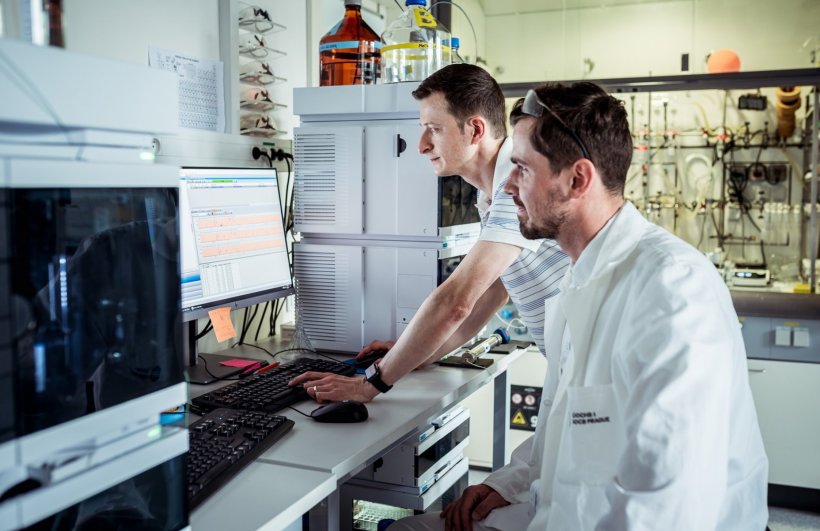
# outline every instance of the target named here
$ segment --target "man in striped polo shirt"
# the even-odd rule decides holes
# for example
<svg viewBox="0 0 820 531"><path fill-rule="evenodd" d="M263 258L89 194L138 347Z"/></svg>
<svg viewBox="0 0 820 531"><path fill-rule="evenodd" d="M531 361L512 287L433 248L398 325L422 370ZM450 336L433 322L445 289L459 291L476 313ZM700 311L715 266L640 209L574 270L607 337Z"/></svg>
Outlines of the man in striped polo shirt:
<svg viewBox="0 0 820 531"><path fill-rule="evenodd" d="M420 106L420 121L423 128L418 151L429 159L437 176L458 175L479 190L478 208L482 227L479 239L449 278L427 297L397 342L374 341L359 353L358 359L375 350L389 349L388 354L369 370L367 380L322 373L306 373L294 379L292 385L303 384L309 395L320 401L357 400L365 402L386 391L403 376L419 366L436 361L471 338L510 297L539 349L544 353L544 305L547 298L557 295L559 284L569 264L568 259L553 240L528 240L521 235L515 205L503 188L513 167L511 162L512 140L506 137L506 119L503 93L493 78L481 68L466 63L446 67L429 76L413 93Z"/></svg>

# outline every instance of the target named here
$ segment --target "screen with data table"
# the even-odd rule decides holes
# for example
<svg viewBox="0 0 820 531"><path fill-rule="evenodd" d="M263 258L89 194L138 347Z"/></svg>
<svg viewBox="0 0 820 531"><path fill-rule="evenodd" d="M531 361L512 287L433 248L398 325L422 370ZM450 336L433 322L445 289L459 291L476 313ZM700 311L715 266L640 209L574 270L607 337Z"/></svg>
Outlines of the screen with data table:
<svg viewBox="0 0 820 531"><path fill-rule="evenodd" d="M293 283L289 263L276 169L183 168L180 173L180 215L183 319L188 320L206 316L209 310L219 307L240 308L293 293Z"/></svg>

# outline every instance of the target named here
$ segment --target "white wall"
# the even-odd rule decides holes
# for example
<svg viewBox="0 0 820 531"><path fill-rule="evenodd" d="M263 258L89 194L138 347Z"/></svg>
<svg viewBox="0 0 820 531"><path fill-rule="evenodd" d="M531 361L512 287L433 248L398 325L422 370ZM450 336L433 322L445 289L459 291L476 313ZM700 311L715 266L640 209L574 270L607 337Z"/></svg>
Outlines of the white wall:
<svg viewBox="0 0 820 531"><path fill-rule="evenodd" d="M478 0L459 0L455 3L463 9L467 16L456 6L452 6L452 23L449 29L453 35L460 39L460 48L459 53L466 62L475 64L477 56L486 60L486 20L482 6ZM475 34L475 39L469 23L471 21ZM477 52L476 49L476 39L477 41Z"/></svg>
<svg viewBox="0 0 820 531"><path fill-rule="evenodd" d="M705 56L714 49L730 48L739 54L743 71L810 67L809 50L802 45L809 38L815 46L820 35L820 2L804 0L696 0L660 1L525 13L486 16L486 43L490 70L500 82L534 81L567 79L623 77L680 74L681 53L690 53L690 73L705 73ZM590 73L584 59L590 59L595 65Z"/></svg>
<svg viewBox="0 0 820 531"><path fill-rule="evenodd" d="M217 0L183 1L144 0L139 2L124 0L64 0L64 18L66 49L77 52L138 64L148 65L148 46L161 47L213 60L219 60L219 40Z"/></svg>
<svg viewBox="0 0 820 531"><path fill-rule="evenodd" d="M219 1L231 1L244 5L238 0L139 0L64 0L64 17L66 48L72 51L138 64L148 64L148 47L160 47L202 58L226 61L225 71L230 71L227 61L238 61L238 55L229 58L220 57L220 38ZM288 82L270 87L271 97L289 107L271 112L279 128L287 132L284 138L291 138L295 119L292 113L292 88L307 85L307 0L255 0L254 4L268 10L273 20L286 26L288 30L266 36L269 46L286 51L288 55L272 62L276 75L287 78ZM238 113L238 99L231 108Z"/></svg>

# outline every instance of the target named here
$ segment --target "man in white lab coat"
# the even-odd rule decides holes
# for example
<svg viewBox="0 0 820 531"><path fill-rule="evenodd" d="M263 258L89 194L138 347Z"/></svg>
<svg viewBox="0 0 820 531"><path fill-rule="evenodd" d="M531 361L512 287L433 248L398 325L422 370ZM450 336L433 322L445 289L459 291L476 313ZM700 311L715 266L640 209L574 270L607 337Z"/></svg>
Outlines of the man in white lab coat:
<svg viewBox="0 0 820 531"><path fill-rule="evenodd" d="M522 234L532 238L555 238L573 262L562 282L560 296L547 301L545 341L550 364L535 436L515 451L511 464L490 475L483 485L471 487L443 513L397 524L394 529L479 529L572 531L577 530L765 530L768 515L766 498L768 467L748 382L745 350L729 292L711 264L690 245L645 220L622 195L633 146L623 105L592 83L548 84L530 92L513 108L514 140L512 159L515 167L506 187L517 205Z"/></svg>

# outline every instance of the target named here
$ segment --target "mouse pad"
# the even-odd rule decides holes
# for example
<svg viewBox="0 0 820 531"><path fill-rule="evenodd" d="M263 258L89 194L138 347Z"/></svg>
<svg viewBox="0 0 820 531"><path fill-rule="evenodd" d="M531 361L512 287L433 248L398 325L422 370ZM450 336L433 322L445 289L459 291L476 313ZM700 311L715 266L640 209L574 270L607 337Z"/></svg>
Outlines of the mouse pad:
<svg viewBox="0 0 820 531"><path fill-rule="evenodd" d="M459 354L454 356L450 356L442 359L437 362L438 364L443 366L476 369L484 369L493 364L494 360L486 358L480 358L471 364L463 361Z"/></svg>

